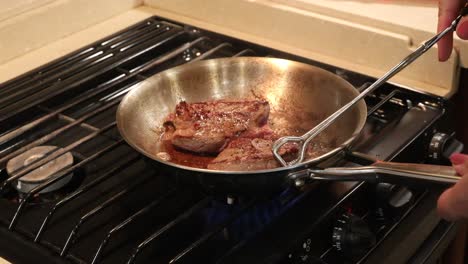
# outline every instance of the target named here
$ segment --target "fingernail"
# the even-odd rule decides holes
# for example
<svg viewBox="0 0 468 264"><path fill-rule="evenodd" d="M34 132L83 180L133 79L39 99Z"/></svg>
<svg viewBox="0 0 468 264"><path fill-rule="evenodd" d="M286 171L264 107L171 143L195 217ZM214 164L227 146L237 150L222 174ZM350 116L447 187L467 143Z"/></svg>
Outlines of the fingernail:
<svg viewBox="0 0 468 264"><path fill-rule="evenodd" d="M463 39L468 39L468 21L462 21L459 26L457 32L458 36Z"/></svg>
<svg viewBox="0 0 468 264"><path fill-rule="evenodd" d="M443 55L441 51L439 51L438 56L438 58L440 62L444 62L445 61L445 57L444 59Z"/></svg>
<svg viewBox="0 0 468 264"><path fill-rule="evenodd" d="M452 51L451 46L452 46L451 42L452 40L448 37L450 36L446 36L442 39L441 39L437 45L438 49L438 57L439 61L443 62L448 60Z"/></svg>
<svg viewBox="0 0 468 264"><path fill-rule="evenodd" d="M451 161L453 165L457 165L464 164L468 159L468 155L466 155L459 153L455 153L450 156L450 161Z"/></svg>

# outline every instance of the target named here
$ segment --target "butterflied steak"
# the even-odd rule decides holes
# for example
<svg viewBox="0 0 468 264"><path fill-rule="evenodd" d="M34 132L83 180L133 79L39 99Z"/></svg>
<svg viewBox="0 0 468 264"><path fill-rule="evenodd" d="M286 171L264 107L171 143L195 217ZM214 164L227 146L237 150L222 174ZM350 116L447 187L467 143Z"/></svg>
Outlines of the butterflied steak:
<svg viewBox="0 0 468 264"><path fill-rule="evenodd" d="M254 131L250 131L231 141L225 149L212 161L207 165L207 169L231 171L249 171L278 168L281 165L275 158L272 152L272 145L278 137L266 126ZM279 154L286 160L292 160L295 156L298 150L297 146L293 144L287 144L283 147L282 147Z"/></svg>
<svg viewBox="0 0 468 264"><path fill-rule="evenodd" d="M253 100L231 101L219 100L219 101L188 103L184 101L179 103L176 107L175 113L170 114L166 119L164 125L166 129L163 140L169 140L176 147L185 150L197 153L209 153L216 154L223 150L232 138L239 136L243 132L260 128L266 124L269 116L269 105L267 101L261 100Z"/></svg>

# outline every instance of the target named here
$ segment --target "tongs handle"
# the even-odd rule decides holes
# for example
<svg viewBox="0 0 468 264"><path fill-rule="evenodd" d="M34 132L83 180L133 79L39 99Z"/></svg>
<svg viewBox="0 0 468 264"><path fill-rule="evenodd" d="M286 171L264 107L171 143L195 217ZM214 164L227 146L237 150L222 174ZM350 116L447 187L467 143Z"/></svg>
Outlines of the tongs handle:
<svg viewBox="0 0 468 264"><path fill-rule="evenodd" d="M346 111L370 93L383 84L396 74L402 70L427 51L443 37L448 33L454 31L462 17L468 14L468 2L460 13L460 14L451 24L451 25L444 30L422 44L419 48L405 58L384 75L367 88L351 101L335 112L309 131L300 137L288 136L278 139L273 145L272 150L275 157L283 166L291 166L300 163L304 160L307 147L311 140L330 125ZM279 153L280 149L284 144L293 142L299 145L299 153L297 158L293 161L287 162L283 159Z"/></svg>
<svg viewBox="0 0 468 264"><path fill-rule="evenodd" d="M459 181L460 178L452 166L433 165L412 163L400 163L379 161L369 166L357 167L341 167L329 168L322 170L309 170L308 173L310 178L314 180L337 181L369 181L393 183L399 184L418 183L432 183L448 185L454 184Z"/></svg>

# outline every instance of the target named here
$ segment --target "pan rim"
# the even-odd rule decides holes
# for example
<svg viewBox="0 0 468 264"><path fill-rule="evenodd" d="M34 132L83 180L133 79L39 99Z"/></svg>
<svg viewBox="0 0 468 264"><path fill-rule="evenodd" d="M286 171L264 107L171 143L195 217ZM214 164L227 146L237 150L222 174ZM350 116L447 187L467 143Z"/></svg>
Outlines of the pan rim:
<svg viewBox="0 0 468 264"><path fill-rule="evenodd" d="M172 167L193 172L209 174L252 175L291 171L299 168L303 169L326 160L341 151L355 140L361 132L366 122L367 114L362 118L351 136L339 146L320 156L292 166L261 170L246 171L212 170L187 166L163 160L152 154L140 147L127 137L123 125L122 107L129 98L146 84L151 82L151 80L165 74L169 71L177 71L188 66L209 64L214 62L242 60L243 61L253 61L257 60L268 61L282 61L291 63L302 67L311 68L324 74L341 81L357 96L360 92L353 85L343 78L319 67L297 61L279 58L263 57L251 56L253 57L235 57L237 58L228 57L218 58L198 61L191 63L179 65L160 72L139 83L124 96L118 106L116 113L116 122L119 133L128 145L145 156L153 161ZM361 100L356 106L360 104L367 108L366 100Z"/></svg>

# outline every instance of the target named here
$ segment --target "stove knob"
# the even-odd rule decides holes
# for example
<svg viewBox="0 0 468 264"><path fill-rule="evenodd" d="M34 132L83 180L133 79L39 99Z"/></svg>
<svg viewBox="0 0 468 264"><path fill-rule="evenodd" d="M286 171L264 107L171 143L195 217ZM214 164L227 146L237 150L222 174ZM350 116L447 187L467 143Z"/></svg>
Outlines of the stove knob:
<svg viewBox="0 0 468 264"><path fill-rule="evenodd" d="M400 186L393 194L388 201L388 203L391 207L395 209L399 209L403 208L407 205L411 204L412 201L414 196L412 191L407 188L403 186Z"/></svg>
<svg viewBox="0 0 468 264"><path fill-rule="evenodd" d="M376 237L365 222L358 217L352 214L347 213L343 215L337 222L333 230L333 244L336 249L351 257L355 256L359 256L367 252L376 242Z"/></svg>
<svg viewBox="0 0 468 264"><path fill-rule="evenodd" d="M433 136L430 142L428 149L428 158L433 161L445 161L449 160L450 155L457 152L461 152L464 148L464 144L454 138L454 137L444 133L437 132Z"/></svg>
<svg viewBox="0 0 468 264"><path fill-rule="evenodd" d="M410 203L413 199L413 194L411 190L405 187L387 183L378 183L376 189L377 196L379 203L384 202L388 206L394 209L399 209Z"/></svg>
<svg viewBox="0 0 468 264"><path fill-rule="evenodd" d="M398 186L394 184L386 183L378 183L376 186L376 191L377 199L379 199L379 201L387 201L388 199L392 194Z"/></svg>

